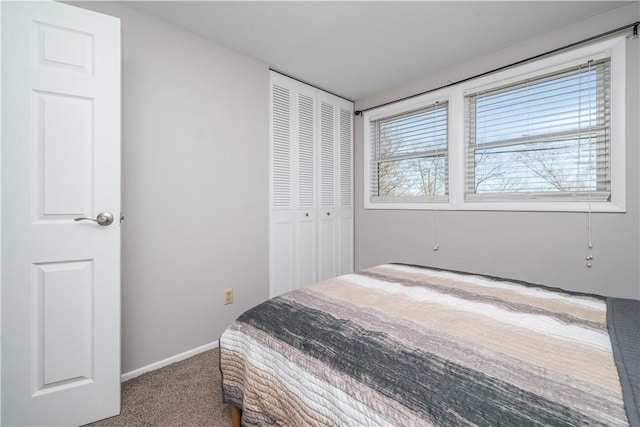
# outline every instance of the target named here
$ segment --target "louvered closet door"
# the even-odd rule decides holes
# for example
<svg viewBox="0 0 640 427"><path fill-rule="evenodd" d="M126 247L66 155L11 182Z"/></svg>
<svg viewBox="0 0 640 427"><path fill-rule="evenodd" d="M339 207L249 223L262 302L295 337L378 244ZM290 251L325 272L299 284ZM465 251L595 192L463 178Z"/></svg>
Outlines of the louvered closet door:
<svg viewBox="0 0 640 427"><path fill-rule="evenodd" d="M295 181L297 190L295 203L297 208L296 229L296 264L295 268L296 286L298 288L314 283L317 279L317 229L316 225L317 213L316 151L315 96L315 89L305 85L299 85L296 101L297 158Z"/></svg>
<svg viewBox="0 0 640 427"><path fill-rule="evenodd" d="M293 91L285 85L276 80L272 79L270 99L271 109L270 134L270 295L275 296L294 289L294 244L295 230L293 212L293 198L292 185L294 168L292 159L293 139Z"/></svg>
<svg viewBox="0 0 640 427"><path fill-rule="evenodd" d="M353 108L352 103L276 73L271 73L271 114L270 261L270 295L275 296L291 290L353 270L353 227L352 126Z"/></svg>
<svg viewBox="0 0 640 427"><path fill-rule="evenodd" d="M318 216L318 258L319 280L323 280L353 271L353 227L352 186L352 103L320 91L318 96L319 126L319 178L320 204Z"/></svg>
<svg viewBox="0 0 640 427"><path fill-rule="evenodd" d="M335 256L336 252L336 234L337 230L336 213L336 180L335 167L336 163L335 122L334 106L325 99L319 99L319 126L320 140L319 145L320 175L319 179L320 187L320 205L318 223L318 231L319 237L318 248L319 280L324 280L338 275Z"/></svg>
<svg viewBox="0 0 640 427"><path fill-rule="evenodd" d="M277 74L272 74L271 81L271 214L270 246L271 295L276 295L314 283L317 279L317 220L316 125L315 103L316 89Z"/></svg>
<svg viewBox="0 0 640 427"><path fill-rule="evenodd" d="M339 220L337 226L338 254L337 252L338 275L346 274L353 272L354 266L353 185L353 104L340 99L337 106L338 122L338 155L339 163L337 168L339 176L337 193L339 197L338 202L338 210Z"/></svg>

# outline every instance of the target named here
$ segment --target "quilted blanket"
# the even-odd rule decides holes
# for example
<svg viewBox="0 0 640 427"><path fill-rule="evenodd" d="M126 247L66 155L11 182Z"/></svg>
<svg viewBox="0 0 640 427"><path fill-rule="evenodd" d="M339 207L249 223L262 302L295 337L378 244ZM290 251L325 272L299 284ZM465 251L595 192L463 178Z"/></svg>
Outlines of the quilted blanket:
<svg viewBox="0 0 640 427"><path fill-rule="evenodd" d="M488 277L399 264L387 264L325 281L269 300L242 314L220 337L220 365L224 401L242 409L242 425L314 426L319 425L368 426L547 425L562 426L589 425L628 426L637 408L637 384L630 384L624 370L633 370L638 354L637 342L623 350L617 347L620 336L609 334L606 298ZM631 315L622 316L637 336L637 301L632 302ZM626 368L614 359L621 356L631 362Z"/></svg>

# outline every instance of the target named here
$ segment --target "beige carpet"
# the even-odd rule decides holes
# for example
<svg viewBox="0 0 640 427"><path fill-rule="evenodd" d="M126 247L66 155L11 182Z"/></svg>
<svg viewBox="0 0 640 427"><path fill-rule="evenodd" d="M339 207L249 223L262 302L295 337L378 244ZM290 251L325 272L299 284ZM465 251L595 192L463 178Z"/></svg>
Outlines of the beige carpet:
<svg viewBox="0 0 640 427"><path fill-rule="evenodd" d="M231 426L230 410L228 405L223 405L221 401L221 391L218 352L217 348L137 377L122 384L121 415L88 425L97 427L144 426L155 426L159 427L178 426L210 427Z"/></svg>

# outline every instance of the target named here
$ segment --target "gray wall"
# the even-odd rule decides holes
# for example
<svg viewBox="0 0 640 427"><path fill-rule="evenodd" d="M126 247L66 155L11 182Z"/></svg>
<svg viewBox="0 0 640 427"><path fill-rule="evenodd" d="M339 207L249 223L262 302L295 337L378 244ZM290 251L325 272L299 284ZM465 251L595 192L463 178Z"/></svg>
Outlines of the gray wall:
<svg viewBox="0 0 640 427"><path fill-rule="evenodd" d="M574 290L606 295L640 299L639 252L640 230L639 197L639 104L640 40L629 40L627 50L627 103L626 107L627 187L627 213L593 213L593 266L587 269L585 261L587 240L587 213L440 211L363 210L363 119L357 116L355 123L355 265L359 269L386 262L401 262L427 265L512 278ZM356 102L356 110L362 109L442 86L582 39L636 21L640 15L638 3L630 5L539 37L496 53ZM438 227L439 252L433 251L435 223Z"/></svg>
<svg viewBox="0 0 640 427"><path fill-rule="evenodd" d="M217 340L225 327L243 311L268 297L268 71L267 65L140 13L125 5L113 3L71 3L121 18L123 38L122 139L122 192L124 221L122 228L122 368L125 373ZM223 291L234 287L235 304L223 306Z"/></svg>

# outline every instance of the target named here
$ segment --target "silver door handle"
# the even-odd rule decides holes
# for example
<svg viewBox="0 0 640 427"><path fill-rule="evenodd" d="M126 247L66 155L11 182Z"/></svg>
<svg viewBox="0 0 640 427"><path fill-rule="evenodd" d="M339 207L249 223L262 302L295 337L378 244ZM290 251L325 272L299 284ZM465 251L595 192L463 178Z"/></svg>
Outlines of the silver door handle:
<svg viewBox="0 0 640 427"><path fill-rule="evenodd" d="M112 214L108 212L100 212L95 219L91 218L83 217L75 218L74 221L80 221L87 220L96 222L98 225L103 226L107 226L113 223L114 218Z"/></svg>

